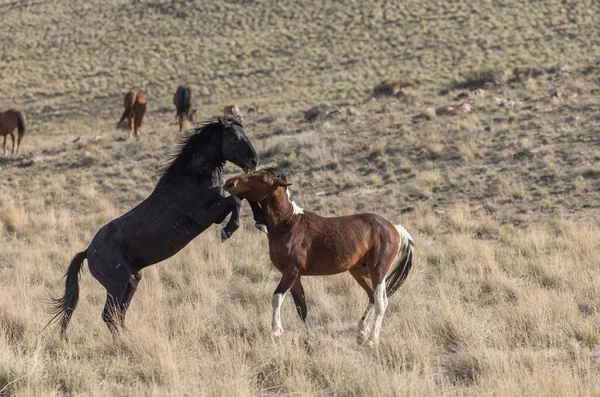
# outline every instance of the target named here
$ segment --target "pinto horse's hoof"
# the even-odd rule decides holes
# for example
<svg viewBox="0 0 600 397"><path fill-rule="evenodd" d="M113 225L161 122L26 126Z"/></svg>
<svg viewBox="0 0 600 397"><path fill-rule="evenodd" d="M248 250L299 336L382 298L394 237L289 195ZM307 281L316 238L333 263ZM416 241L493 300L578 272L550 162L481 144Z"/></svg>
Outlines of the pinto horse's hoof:
<svg viewBox="0 0 600 397"><path fill-rule="evenodd" d="M227 229L222 229L221 234L221 242L224 242L232 235L225 230Z"/></svg>
<svg viewBox="0 0 600 397"><path fill-rule="evenodd" d="M262 232L265 232L263 233L268 234L268 231L266 225L260 223L256 223L255 226L255 228Z"/></svg>

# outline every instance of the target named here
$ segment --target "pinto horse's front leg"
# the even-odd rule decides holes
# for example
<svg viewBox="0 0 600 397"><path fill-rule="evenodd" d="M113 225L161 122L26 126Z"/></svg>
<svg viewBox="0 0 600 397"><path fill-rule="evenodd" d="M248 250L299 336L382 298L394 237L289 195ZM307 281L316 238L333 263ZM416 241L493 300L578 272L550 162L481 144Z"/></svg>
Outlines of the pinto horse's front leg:
<svg viewBox="0 0 600 397"><path fill-rule="evenodd" d="M214 223L221 224L231 212L231 216L228 222L221 232L221 241L223 242L229 238L238 229L240 224L239 219L241 204L241 199L235 196L230 196L220 200L217 205L218 215Z"/></svg>
<svg viewBox="0 0 600 397"><path fill-rule="evenodd" d="M281 324L280 311L283 300L285 296L295 283L299 276L299 272L298 268L293 266L284 270L282 278L275 291L272 298L272 337L275 341L283 334L284 330Z"/></svg>

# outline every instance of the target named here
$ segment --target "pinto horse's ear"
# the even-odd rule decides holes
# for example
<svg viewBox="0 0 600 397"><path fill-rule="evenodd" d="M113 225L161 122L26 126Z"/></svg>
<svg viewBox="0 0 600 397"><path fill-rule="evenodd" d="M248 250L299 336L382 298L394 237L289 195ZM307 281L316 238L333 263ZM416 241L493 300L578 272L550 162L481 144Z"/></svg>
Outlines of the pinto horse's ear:
<svg viewBox="0 0 600 397"><path fill-rule="evenodd" d="M278 178L276 182L277 185L283 187L287 187L292 185L292 183L288 183L288 182L280 178Z"/></svg>

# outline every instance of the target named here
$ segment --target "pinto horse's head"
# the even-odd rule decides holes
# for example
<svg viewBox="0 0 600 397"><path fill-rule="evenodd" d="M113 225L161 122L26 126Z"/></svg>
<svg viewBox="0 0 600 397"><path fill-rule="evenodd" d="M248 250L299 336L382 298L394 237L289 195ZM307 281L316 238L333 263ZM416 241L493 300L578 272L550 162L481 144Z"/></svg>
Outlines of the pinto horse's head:
<svg viewBox="0 0 600 397"><path fill-rule="evenodd" d="M225 182L224 189L231 194L250 201L259 202L263 200L275 192L278 188L290 186L286 179L284 174L279 170L275 168L269 168L231 178Z"/></svg>
<svg viewBox="0 0 600 397"><path fill-rule="evenodd" d="M258 168L259 162L258 156L243 128L239 117L232 116L226 117L219 117L218 122L222 127L222 153L225 159L233 163L241 168L246 172L254 171Z"/></svg>

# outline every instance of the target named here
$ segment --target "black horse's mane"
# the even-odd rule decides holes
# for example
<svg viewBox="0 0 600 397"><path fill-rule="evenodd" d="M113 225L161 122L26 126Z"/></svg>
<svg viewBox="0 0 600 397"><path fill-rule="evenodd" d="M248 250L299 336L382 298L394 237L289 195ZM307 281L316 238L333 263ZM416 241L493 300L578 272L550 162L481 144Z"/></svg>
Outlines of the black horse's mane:
<svg viewBox="0 0 600 397"><path fill-rule="evenodd" d="M165 184L176 175L183 171L189 159L208 144L212 135L218 131L223 129L232 124L238 124L241 128L241 122L238 116L229 116L225 117L220 117L211 119L202 123L194 129L187 135L181 138L179 142L177 151L171 156L169 160L157 173L159 180L157 184L157 188Z"/></svg>

